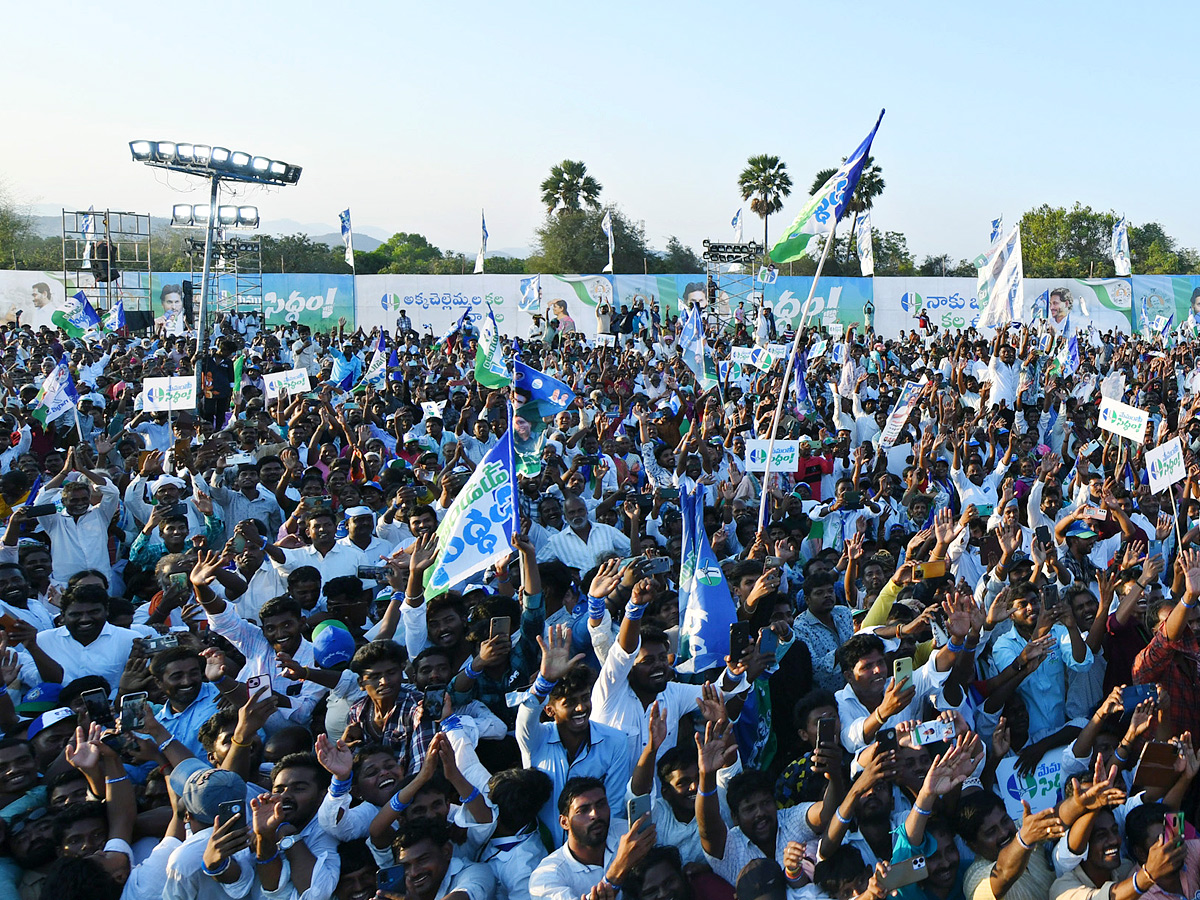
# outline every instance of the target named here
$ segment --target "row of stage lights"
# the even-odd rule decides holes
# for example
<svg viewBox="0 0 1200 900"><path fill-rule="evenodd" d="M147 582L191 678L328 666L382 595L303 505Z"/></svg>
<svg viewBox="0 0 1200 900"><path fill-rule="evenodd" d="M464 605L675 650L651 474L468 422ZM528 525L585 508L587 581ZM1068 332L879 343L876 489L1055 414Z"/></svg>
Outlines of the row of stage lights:
<svg viewBox="0 0 1200 900"><path fill-rule="evenodd" d="M253 156L241 151L231 151L225 148L166 141L134 140L129 145L133 160L154 166L201 175L216 175L220 178L270 184L290 185L298 182L302 169L298 166L260 156Z"/></svg>

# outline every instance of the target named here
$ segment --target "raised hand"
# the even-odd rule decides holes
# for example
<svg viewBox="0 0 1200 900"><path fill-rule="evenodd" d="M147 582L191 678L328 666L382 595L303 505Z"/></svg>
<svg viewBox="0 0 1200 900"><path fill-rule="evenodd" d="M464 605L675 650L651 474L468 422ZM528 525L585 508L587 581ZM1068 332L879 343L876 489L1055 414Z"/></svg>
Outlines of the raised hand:
<svg viewBox="0 0 1200 900"><path fill-rule="evenodd" d="M331 741L326 734L322 733L317 737L315 744L316 755L322 766L336 778L343 781L352 776L353 767L353 751L341 740Z"/></svg>
<svg viewBox="0 0 1200 900"><path fill-rule="evenodd" d="M1126 796L1125 790L1115 787L1119 769L1114 765L1106 776L1103 769L1103 763L1098 753L1092 783L1086 790L1082 788L1078 778L1072 778L1075 800L1084 811L1095 811L1124 803Z"/></svg>
<svg viewBox="0 0 1200 900"><path fill-rule="evenodd" d="M656 755L666 737L667 729L665 714L657 700L652 703L649 711L648 728L649 743Z"/></svg>
<svg viewBox="0 0 1200 900"><path fill-rule="evenodd" d="M542 652L542 658L540 670L542 677L551 682L556 682L573 666L584 659L584 654L570 655L571 639L571 628L565 624L549 628L547 637L537 636L537 640Z"/></svg>
<svg viewBox="0 0 1200 900"><path fill-rule="evenodd" d="M705 683L702 687L702 696L695 701L705 720L709 722L718 722L725 716L725 708L721 693L714 683Z"/></svg>
<svg viewBox="0 0 1200 900"><path fill-rule="evenodd" d="M732 727L726 719L718 722L707 722L705 726L704 737L696 733L695 738L698 751L698 766L700 774L714 773L732 764L737 756L736 743L730 740L732 733Z"/></svg>
<svg viewBox="0 0 1200 900"><path fill-rule="evenodd" d="M1029 845L1048 840L1056 840L1065 833L1065 827L1054 806L1037 814L1033 813L1028 801L1022 800L1024 812L1023 820L1018 833L1025 843Z"/></svg>
<svg viewBox="0 0 1200 900"><path fill-rule="evenodd" d="M613 558L602 563L588 588L588 594L593 597L601 598L606 597L617 587L621 580L622 573L619 567L619 559Z"/></svg>

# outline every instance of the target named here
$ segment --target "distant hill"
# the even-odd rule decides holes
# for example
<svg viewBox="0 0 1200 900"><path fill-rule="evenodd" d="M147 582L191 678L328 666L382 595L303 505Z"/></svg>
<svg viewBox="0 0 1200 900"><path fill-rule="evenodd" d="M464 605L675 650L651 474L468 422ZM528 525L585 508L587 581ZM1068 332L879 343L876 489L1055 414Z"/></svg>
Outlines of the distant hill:
<svg viewBox="0 0 1200 900"><path fill-rule="evenodd" d="M356 252L361 251L365 252L373 250L381 246L384 242L365 234L355 233L353 237L354 248ZM342 247L342 239L340 233L332 233L324 235L310 235L311 240L315 243L323 243L335 247Z"/></svg>

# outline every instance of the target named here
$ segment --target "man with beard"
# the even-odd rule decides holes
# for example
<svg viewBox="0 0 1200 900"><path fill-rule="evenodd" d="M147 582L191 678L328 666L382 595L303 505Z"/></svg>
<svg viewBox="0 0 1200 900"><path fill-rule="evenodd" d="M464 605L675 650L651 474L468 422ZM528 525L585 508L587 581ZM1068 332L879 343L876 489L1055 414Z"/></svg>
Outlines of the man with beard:
<svg viewBox="0 0 1200 900"><path fill-rule="evenodd" d="M221 506L222 518L229 530L226 539L233 539L236 524L248 519L255 519L266 524L269 534L277 533L284 520L284 515L274 494L260 484L260 469L257 463L242 463L237 466L231 488L224 482L225 458L220 456L216 466L214 479L212 471L208 475L208 486L212 499Z"/></svg>
<svg viewBox="0 0 1200 900"><path fill-rule="evenodd" d="M48 808L40 806L16 818L9 825L7 846L9 854L21 871L17 873L5 872L0 878L0 886L5 896L15 896L18 890L21 900L39 900L42 884L57 857L57 853L54 841L54 818ZM10 878L19 879L19 884L11 883ZM11 888L14 893L6 893Z"/></svg>
<svg viewBox="0 0 1200 900"><path fill-rule="evenodd" d="M77 468L73 446L62 468L55 477L44 485L38 497L42 504L62 503L62 511L37 518L38 528L50 537L54 578L58 583L66 583L72 574L87 569L95 569L111 580L112 573L108 545L108 527L119 508L121 493L112 482L90 470ZM68 477L77 472L82 477L77 480L66 481ZM93 507L93 493L97 502Z"/></svg>
<svg viewBox="0 0 1200 900"><path fill-rule="evenodd" d="M58 613L44 601L31 599L31 587L21 566L15 562L0 562L0 612L8 614L27 622L39 631L47 631L54 628L54 616Z"/></svg>
<svg viewBox="0 0 1200 900"><path fill-rule="evenodd" d="M240 617L249 621L258 621L261 608L268 601L288 592L287 583L267 559L264 547L266 536L266 524L253 520L244 520L236 525L233 538L225 546L226 556L233 559L236 568L224 576L217 572L218 583L223 590L225 600L234 605Z"/></svg>
<svg viewBox="0 0 1200 900"><path fill-rule="evenodd" d="M104 588L94 584L79 584L64 592L60 607L63 626L39 633L31 624L22 622L8 631L11 642L22 644L26 653L22 654L21 680L28 685L44 682L64 684L87 675L100 675L111 685L117 684L128 660L135 639L156 634L155 630L142 626L123 628L108 622L110 597Z"/></svg>
<svg viewBox="0 0 1200 900"><path fill-rule="evenodd" d="M542 861L532 875L528 885L532 900L611 900L633 867L655 846L657 835L648 815L640 818L618 839L610 829L611 814L604 784L599 779L581 777L569 779L558 799L560 828L567 833L566 842Z"/></svg>
<svg viewBox="0 0 1200 900"><path fill-rule="evenodd" d="M997 900L1007 897L1017 900L1047 897L1055 876L1047 854L1037 846L1044 841L1055 841L1066 832L1064 824L1053 807L1032 815L1027 804L1020 828L1014 823L1000 798L989 791L978 791L963 797L956 812L955 830L976 857L964 876L964 893L968 900Z"/></svg>
<svg viewBox="0 0 1200 900"><path fill-rule="evenodd" d="M203 757L204 749L198 737L201 726L217 713L220 685L224 685L228 694L242 693L236 681L224 675L221 658L207 661L192 649L185 647L165 648L150 658L150 671L167 700L162 707L154 711L155 717L175 739L185 746L194 756Z"/></svg>
<svg viewBox="0 0 1200 900"><path fill-rule="evenodd" d="M267 676L273 692L285 685L283 695L275 693L281 709L271 718L271 731L292 724L308 725L313 709L328 689L312 681L287 681L282 675L277 653L282 653L302 666L315 666L314 646L303 636L303 617L299 603L287 595L275 598L264 605L260 611L261 627L250 624L240 617L230 604L216 596L211 585L226 560L223 554L207 551L201 554L189 577L197 598L207 615L210 628L230 641L245 658L246 662L239 674L242 679Z"/></svg>
<svg viewBox="0 0 1200 900"><path fill-rule="evenodd" d="M582 662L582 655L570 656L571 632L569 625L551 626L546 639L538 638L542 649L541 668L533 687L522 702L517 716L516 731L524 766L545 772L553 781L552 799L560 795L569 781L584 777L595 778L605 787L607 806L622 809L629 773L629 751L627 737L620 730L591 721L593 672ZM561 846L565 836L559 813L549 801L542 809L540 817L556 846ZM537 718L542 711L551 721L541 724Z"/></svg>
<svg viewBox="0 0 1200 900"><path fill-rule="evenodd" d="M495 877L487 865L467 862L455 856L449 824L443 820L424 820L407 824L402 827L393 844L395 859L404 869L404 887L393 896L402 896L407 900L491 900L495 895Z"/></svg>
<svg viewBox="0 0 1200 900"><path fill-rule="evenodd" d="M579 497L569 496L564 505L567 528L547 540L543 561L556 559L583 572L593 569L602 558L615 554L623 558L630 553L631 539L613 526L590 522L586 503ZM616 490L615 483L612 490Z"/></svg>
<svg viewBox="0 0 1200 900"><path fill-rule="evenodd" d="M254 840L256 875L264 892L282 892L286 897L288 885L301 900L322 900L331 896L337 887L340 861L337 852L337 840L320 826L316 815L331 778L313 753L294 753L284 757L272 770L272 793L258 795L250 803Z"/></svg>

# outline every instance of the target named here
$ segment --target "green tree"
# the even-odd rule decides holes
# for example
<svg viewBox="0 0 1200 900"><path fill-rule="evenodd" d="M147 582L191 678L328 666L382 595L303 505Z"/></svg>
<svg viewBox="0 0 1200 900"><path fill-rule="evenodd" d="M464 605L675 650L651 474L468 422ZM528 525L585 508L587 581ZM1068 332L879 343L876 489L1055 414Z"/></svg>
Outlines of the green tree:
<svg viewBox="0 0 1200 900"><path fill-rule="evenodd" d="M561 163L552 167L550 175L540 185L542 203L545 205L549 214L577 212L581 210L581 203L592 210L599 209L599 197L602 187L594 177L587 175L586 165L581 161L565 160Z"/></svg>
<svg viewBox="0 0 1200 900"><path fill-rule="evenodd" d="M608 242L601 228L604 211L612 213L614 245L614 273L619 274L641 273L646 270L652 253L646 240L644 223L631 221L613 204L600 209L551 213L536 231L534 255L525 261L527 271L536 273L592 274L600 272L608 263Z"/></svg>
<svg viewBox="0 0 1200 900"><path fill-rule="evenodd" d="M887 277L892 276L912 276L915 270L913 257L907 246L906 236L902 233L895 231L882 232L872 228L873 253L876 275Z"/></svg>
<svg viewBox="0 0 1200 900"><path fill-rule="evenodd" d="M973 277L977 276L977 270L970 260L961 260L956 264L949 254L927 255L916 269L915 274L926 277Z"/></svg>
<svg viewBox="0 0 1200 900"><path fill-rule="evenodd" d="M700 273L705 271L705 264L690 247L685 246L676 236L672 235L668 240L666 250L659 258L656 271L663 274L685 274Z"/></svg>
<svg viewBox="0 0 1200 900"><path fill-rule="evenodd" d="M261 255L262 267L265 272L275 272L278 265L280 272L295 273L325 273L340 274L352 271L345 261L344 249L313 241L307 234L302 233L276 237L264 234L261 239Z"/></svg>
<svg viewBox="0 0 1200 900"><path fill-rule="evenodd" d="M421 234L398 232L374 250L363 253L356 253L356 269L359 274L427 274L444 255L442 251Z"/></svg>
<svg viewBox="0 0 1200 900"><path fill-rule="evenodd" d="M748 159L746 168L741 172L738 182L743 200L750 200L751 210L763 219L764 229L763 245L765 253L769 252L768 231L768 217L782 209L784 199L791 193L792 181L784 163L776 155L755 155Z"/></svg>

